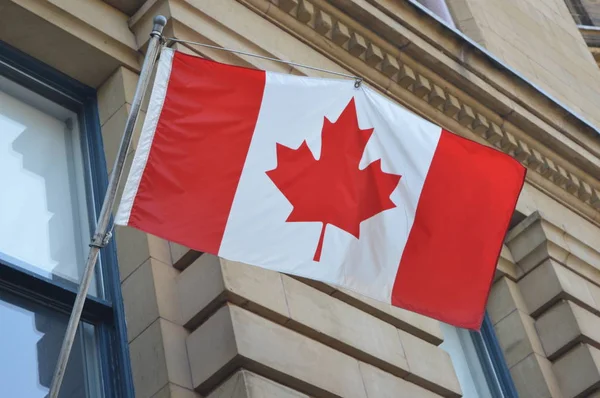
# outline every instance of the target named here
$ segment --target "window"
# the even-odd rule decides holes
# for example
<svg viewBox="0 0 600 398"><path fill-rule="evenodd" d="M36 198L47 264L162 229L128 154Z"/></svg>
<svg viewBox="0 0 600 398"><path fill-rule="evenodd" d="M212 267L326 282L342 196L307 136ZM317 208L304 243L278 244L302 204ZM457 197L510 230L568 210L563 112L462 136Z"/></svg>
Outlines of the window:
<svg viewBox="0 0 600 398"><path fill-rule="evenodd" d="M87 254L88 246L107 181L95 101L95 91L74 81L0 41L0 187L0 374L3 396L44 397L48 394L56 362ZM61 390L60 397L133 397L114 244L102 250L97 273L91 287Z"/></svg>
<svg viewBox="0 0 600 398"><path fill-rule="evenodd" d="M444 21L451 27L455 27L455 25L452 16L445 0L415 0L419 3L426 7Z"/></svg>
<svg viewBox="0 0 600 398"><path fill-rule="evenodd" d="M450 354L463 394L463 398L512 398L518 396L494 333L493 326L486 314L480 333L454 327L441 323L444 341L440 346Z"/></svg>
<svg viewBox="0 0 600 398"><path fill-rule="evenodd" d="M592 27L600 27L600 3L596 0L566 0L566 3L577 25Z"/></svg>

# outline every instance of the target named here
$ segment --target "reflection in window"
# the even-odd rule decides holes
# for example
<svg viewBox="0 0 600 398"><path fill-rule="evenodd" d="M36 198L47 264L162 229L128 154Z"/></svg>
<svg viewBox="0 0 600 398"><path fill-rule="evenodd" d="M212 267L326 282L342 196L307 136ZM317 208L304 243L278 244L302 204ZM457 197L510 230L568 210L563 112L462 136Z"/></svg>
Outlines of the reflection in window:
<svg viewBox="0 0 600 398"><path fill-rule="evenodd" d="M468 330L456 328L440 322L445 341L439 346L449 353L463 393L463 398L491 398L493 397L475 348L472 338Z"/></svg>
<svg viewBox="0 0 600 398"><path fill-rule="evenodd" d="M452 16L445 0L416 0L421 4L426 7L452 27L456 27L455 26Z"/></svg>
<svg viewBox="0 0 600 398"><path fill-rule="evenodd" d="M67 316L53 311L0 290L0 359L0 380L1 396L6 397L44 398L48 394L56 362L68 320ZM78 397L100 397L100 373L96 353L95 330L92 325L82 323L78 330L59 398Z"/></svg>
<svg viewBox="0 0 600 398"><path fill-rule="evenodd" d="M89 240L90 230L86 205L82 155L77 115L6 79L0 78L0 171L0 186L5 187L0 193L0 255L2 259L51 279L75 283L79 281L87 250L85 243ZM96 287L92 284L91 294L96 294Z"/></svg>

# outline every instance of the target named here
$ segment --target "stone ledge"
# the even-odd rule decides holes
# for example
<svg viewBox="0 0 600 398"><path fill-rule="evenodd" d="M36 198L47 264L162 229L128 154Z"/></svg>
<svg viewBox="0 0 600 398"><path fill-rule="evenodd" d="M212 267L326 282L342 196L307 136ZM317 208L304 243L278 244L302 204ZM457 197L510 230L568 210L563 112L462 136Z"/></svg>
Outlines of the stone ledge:
<svg viewBox="0 0 600 398"><path fill-rule="evenodd" d="M564 299L572 301L594 313L600 315L600 287L592 283L550 259L549 258L519 281L518 285L529 313L533 318L537 318L545 311L551 307L560 300Z"/></svg>
<svg viewBox="0 0 600 398"><path fill-rule="evenodd" d="M535 323L544 350L548 359L554 360L579 343L585 343L600 349L600 317L590 312L578 305L568 300L563 300L558 303L540 316Z"/></svg>
<svg viewBox="0 0 600 398"><path fill-rule="evenodd" d="M247 369L306 394L319 396L366 397L359 361L345 354L234 305L227 304L219 310L189 336L187 343L194 387L198 392L205 394L209 392L225 378L240 367ZM440 385L429 382L428 387L433 388L443 396L454 397L460 396L460 390L454 391ZM415 345L415 360L422 360ZM321 364L318 368L313 367L315 363ZM438 377L448 377L447 373Z"/></svg>
<svg viewBox="0 0 600 398"><path fill-rule="evenodd" d="M435 346L403 332L399 338L394 326L377 318L362 310L312 288L286 275L252 266L220 259L215 256L205 254L179 275L178 287L184 325L191 330L197 328L227 301L242 307L364 362L369 363L399 377L414 377L414 382L434 390L438 384L450 386L450 390L459 390L448 355ZM429 357L444 369L441 375L423 368L414 356L407 361L403 348L408 338L411 344L429 351ZM427 318L436 327L439 332L438 322ZM368 332L373 338L363 339ZM421 317L415 314L414 320L420 321ZM423 325L412 325L413 330ZM411 361L416 361L412 367Z"/></svg>
<svg viewBox="0 0 600 398"><path fill-rule="evenodd" d="M600 350L592 347L586 344L579 344L553 363L553 369L555 373L562 392L565 398L574 398L585 397L592 392L600 387Z"/></svg>
<svg viewBox="0 0 600 398"><path fill-rule="evenodd" d="M532 270L548 258L558 262L567 268L595 284L600 285L600 252L594 246L594 242L600 243L600 236L587 236L579 231L575 231L580 235L581 239L570 234L562 228L544 218L536 211L512 229L506 237L506 243L515 261L525 274Z"/></svg>
<svg viewBox="0 0 600 398"><path fill-rule="evenodd" d="M127 26L126 18L111 18L100 21L94 21L98 13L115 16L113 10L107 8L106 4L98 1L88 2L83 5L75 1L67 3L61 2L56 5L49 1L39 1L11 0L3 3L1 20L2 24L2 39L11 45L87 85L96 88L110 76L121 65L138 72L141 65L141 57L134 45L134 40Z"/></svg>

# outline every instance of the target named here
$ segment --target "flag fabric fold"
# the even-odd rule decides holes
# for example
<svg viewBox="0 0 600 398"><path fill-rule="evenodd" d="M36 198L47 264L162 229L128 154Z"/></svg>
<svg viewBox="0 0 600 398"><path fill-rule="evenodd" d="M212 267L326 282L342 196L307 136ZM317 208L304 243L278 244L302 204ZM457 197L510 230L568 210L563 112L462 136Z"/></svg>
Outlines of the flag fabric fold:
<svg viewBox="0 0 600 398"><path fill-rule="evenodd" d="M356 89L353 80L300 77L226 65L166 49L162 51L147 115L115 221L200 251L260 267L321 281L461 327L479 329L503 240L525 178L525 168L508 155L451 133L414 114L363 84Z"/></svg>

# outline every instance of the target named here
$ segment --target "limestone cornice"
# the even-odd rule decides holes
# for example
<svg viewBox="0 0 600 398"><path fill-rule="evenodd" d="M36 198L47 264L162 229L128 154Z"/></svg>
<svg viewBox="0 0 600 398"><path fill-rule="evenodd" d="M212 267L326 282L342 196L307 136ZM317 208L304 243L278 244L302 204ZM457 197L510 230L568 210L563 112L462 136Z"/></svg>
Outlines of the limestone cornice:
<svg viewBox="0 0 600 398"><path fill-rule="evenodd" d="M259 17L266 19L325 57L328 66L360 75L369 84L413 111L453 132L494 147L516 158L529 169L528 182L596 224L600 225L600 137L595 137L587 126L578 124L564 110L553 105L544 95L497 67L486 54L470 49L464 38L448 34L447 27L406 1L364 0L235 0ZM145 6L129 20L140 46L151 24L151 16L161 12L169 18L168 27L177 27L175 33L197 41L205 41L219 29L230 30L225 43L210 43L238 47L243 42L252 52L277 57L282 54L270 52L271 37L246 39L238 28L251 29L250 24L261 22L246 20L236 28L218 24L213 18L235 18L230 14L208 16L217 7L222 14L228 6L211 7L194 0L148 0ZM233 57L232 61L243 65L281 69L281 65L263 65L259 62L248 64L244 57ZM287 68L288 72L301 74L306 71ZM294 56L291 48L287 56Z"/></svg>
<svg viewBox="0 0 600 398"><path fill-rule="evenodd" d="M596 223L600 223L600 183L596 176L600 175L600 137L593 136L594 132L561 109L553 105L546 97L515 77L501 70L484 54L468 47L460 38L447 35L447 28L430 16L406 2L375 0L366 1L332 0L237 0L363 78L370 84L414 111L456 133L497 148L519 160L530 170L528 181ZM389 17L392 10L396 18Z"/></svg>

